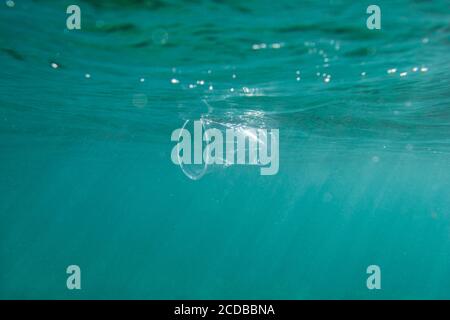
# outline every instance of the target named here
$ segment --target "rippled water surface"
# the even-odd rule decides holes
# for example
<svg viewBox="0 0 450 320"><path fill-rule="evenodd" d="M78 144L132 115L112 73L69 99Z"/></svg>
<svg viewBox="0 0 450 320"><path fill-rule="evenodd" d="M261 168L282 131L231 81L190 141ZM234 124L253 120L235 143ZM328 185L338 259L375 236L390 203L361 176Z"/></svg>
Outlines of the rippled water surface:
<svg viewBox="0 0 450 320"><path fill-rule="evenodd" d="M362 298L450 298L450 1L377 1L382 11L382 30L366 29L368 2L360 1L130 1L78 1L82 14L82 30L66 30L66 9L73 1L14 1L0 2L0 298L118 298L181 299L252 298L269 299ZM202 118L221 126L262 127L280 129L280 171L274 176L261 176L254 166L210 167L201 179L191 180L171 160L171 133L188 121ZM78 264L82 271L82 291L66 290L66 266ZM368 291L366 268L374 263L382 269L382 290Z"/></svg>

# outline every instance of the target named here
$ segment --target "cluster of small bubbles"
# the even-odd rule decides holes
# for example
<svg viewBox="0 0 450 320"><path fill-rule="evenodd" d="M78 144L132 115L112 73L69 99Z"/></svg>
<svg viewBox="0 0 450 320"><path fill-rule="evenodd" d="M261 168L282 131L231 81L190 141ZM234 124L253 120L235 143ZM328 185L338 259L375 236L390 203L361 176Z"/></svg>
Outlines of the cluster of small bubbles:
<svg viewBox="0 0 450 320"><path fill-rule="evenodd" d="M283 45L283 43L273 43L272 45L271 43L271 48L274 49L280 49Z"/></svg>
<svg viewBox="0 0 450 320"><path fill-rule="evenodd" d="M268 45L265 43L260 43L258 44L253 44L252 47L253 50L258 50L270 48L273 49L279 49L283 47L284 45L284 43L273 43L269 45Z"/></svg>
<svg viewBox="0 0 450 320"><path fill-rule="evenodd" d="M412 72L418 72L420 69L420 72L427 72L428 70L428 68L426 67L421 67L419 70L419 67L414 67L410 70L412 70ZM387 70L388 75L389 74L393 74L397 72L397 69L395 68L391 68ZM398 75L401 77L405 77L409 74L408 73L407 71L403 71Z"/></svg>
<svg viewBox="0 0 450 320"><path fill-rule="evenodd" d="M155 44L160 45L165 45L168 41L168 33L163 29L156 29L152 34L152 39Z"/></svg>
<svg viewBox="0 0 450 320"><path fill-rule="evenodd" d="M244 93L244 95L249 96L253 96L257 94L258 92L258 90L254 88L243 87L242 89Z"/></svg>
<svg viewBox="0 0 450 320"><path fill-rule="evenodd" d="M397 69L395 68L390 68L392 69L388 69L387 72L388 74L392 74L397 72Z"/></svg>
<svg viewBox="0 0 450 320"><path fill-rule="evenodd" d="M133 107L134 106L138 108L142 108L146 106L148 101L147 96L144 94L134 94L132 100Z"/></svg>
<svg viewBox="0 0 450 320"><path fill-rule="evenodd" d="M401 77L406 77L410 72L410 74L418 72L427 72L428 68L424 66L421 67L417 66L413 66L406 70L399 70L396 68L391 68L387 69L387 74L397 74ZM212 74L213 70L207 69L202 72L206 78L191 83L187 86L190 90L200 86L204 86L210 91L214 90L213 84L205 74ZM239 93L243 92L244 95L249 96L259 95L261 94L258 89L252 89L248 87L236 87L237 83L228 88L229 92L234 93ZM332 75L321 67L328 67L328 63L325 65L316 64L316 76L326 84L331 82ZM307 46L317 54L322 57L324 62L329 62L330 59L327 55L326 50L318 48L315 42L305 42L305 46ZM304 79L303 74L301 75L300 70L295 70L295 81L299 82ZM235 71L230 75L232 79L237 79L236 67L228 66L226 69ZM269 48L269 45L262 43L260 44L256 44L254 49ZM177 78L173 78L170 80L172 84L178 84L181 82ZM363 69L359 72L361 77L366 77L368 73ZM176 68L172 68L172 73L180 73ZM338 45L333 39L329 45ZM393 114L397 115L401 113L394 109ZM361 63L362 68L365 68L365 62ZM144 77L139 80L144 83ZM186 86L182 87L186 89ZM378 160L374 160L375 163Z"/></svg>
<svg viewBox="0 0 450 320"><path fill-rule="evenodd" d="M7 2L6 0L6 5L11 8L15 6L15 2L12 0L8 0Z"/></svg>
<svg viewBox="0 0 450 320"><path fill-rule="evenodd" d="M255 50L266 49L267 47L268 46L264 43L260 43L262 44L254 44L252 45L252 49Z"/></svg>
<svg viewBox="0 0 450 320"><path fill-rule="evenodd" d="M335 46L334 47L335 50L338 51L340 50L340 42L336 42Z"/></svg>
<svg viewBox="0 0 450 320"><path fill-rule="evenodd" d="M253 110L251 111L246 111L244 114L247 116L258 117L262 117L266 114L262 111Z"/></svg>

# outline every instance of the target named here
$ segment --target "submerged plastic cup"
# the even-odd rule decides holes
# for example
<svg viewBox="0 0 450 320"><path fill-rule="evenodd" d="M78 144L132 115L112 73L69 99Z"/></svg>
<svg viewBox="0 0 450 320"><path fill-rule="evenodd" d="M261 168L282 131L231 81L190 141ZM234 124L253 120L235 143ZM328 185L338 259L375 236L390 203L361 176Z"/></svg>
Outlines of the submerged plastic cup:
<svg viewBox="0 0 450 320"><path fill-rule="evenodd" d="M278 130L268 130L263 127L250 127L242 117L238 117L225 119L217 119L213 118L209 115L205 115L196 120L186 120L177 137L178 143L175 150L177 158L177 162L186 176L193 180L199 180L207 173L215 169L222 169L232 165L262 166L267 166L269 159L276 155L276 171L278 171ZM267 169L262 168L260 172L267 172Z"/></svg>

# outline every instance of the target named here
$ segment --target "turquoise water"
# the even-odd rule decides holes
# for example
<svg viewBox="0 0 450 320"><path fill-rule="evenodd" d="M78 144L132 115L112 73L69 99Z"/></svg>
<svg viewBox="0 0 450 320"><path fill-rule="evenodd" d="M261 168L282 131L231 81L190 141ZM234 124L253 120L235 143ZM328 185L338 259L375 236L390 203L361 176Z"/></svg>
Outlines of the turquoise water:
<svg viewBox="0 0 450 320"><path fill-rule="evenodd" d="M0 298L48 299L108 298L139 299L337 299L450 298L450 60L450 1L376 1L382 12L382 30L366 29L367 1L163 1L77 1L82 13L82 30L66 30L66 8L72 1L15 1L15 5L0 4ZM201 116L223 123L280 129L279 174L261 177L259 169L251 166L210 167L200 180L191 180L171 161L172 131ZM373 264L381 266L381 290L366 289L366 267ZM71 291L66 288L67 265L80 265L82 289Z"/></svg>

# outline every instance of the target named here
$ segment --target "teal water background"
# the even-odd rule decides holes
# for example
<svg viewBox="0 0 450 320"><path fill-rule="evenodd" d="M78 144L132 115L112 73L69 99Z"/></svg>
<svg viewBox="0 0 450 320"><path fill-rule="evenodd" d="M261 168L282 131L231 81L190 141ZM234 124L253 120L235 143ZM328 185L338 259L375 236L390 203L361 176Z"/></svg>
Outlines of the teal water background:
<svg viewBox="0 0 450 320"><path fill-rule="evenodd" d="M449 1L376 1L382 12L382 30L366 29L368 1L103 1L77 1L82 13L82 30L66 31L66 8L72 1L16 1L13 7L0 4L0 299L89 299L337 299L450 298L450 25ZM171 160L171 132L187 121L206 115L223 124L259 125L280 130L280 171L275 176L260 176L258 168L247 166L215 167L199 180L189 180ZM82 269L82 291L71 291L66 288L66 267L75 263ZM366 267L374 263L382 267L382 291L366 289Z"/></svg>

